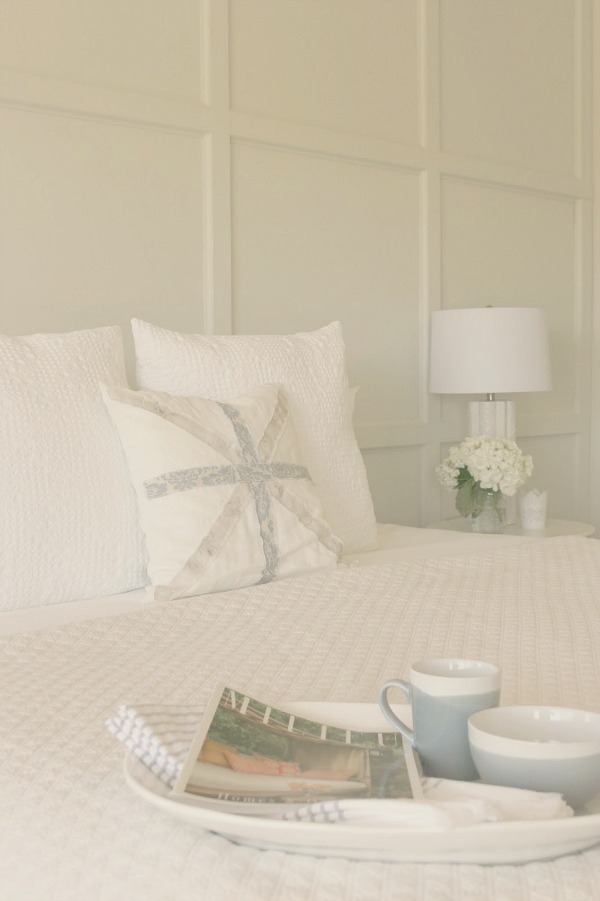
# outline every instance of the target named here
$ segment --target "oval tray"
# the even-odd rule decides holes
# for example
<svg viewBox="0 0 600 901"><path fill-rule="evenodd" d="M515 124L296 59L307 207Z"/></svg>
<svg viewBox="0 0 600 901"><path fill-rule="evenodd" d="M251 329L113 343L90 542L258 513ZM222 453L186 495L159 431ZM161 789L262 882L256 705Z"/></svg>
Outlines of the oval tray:
<svg viewBox="0 0 600 901"><path fill-rule="evenodd" d="M186 802L175 796L130 750L125 757L125 777L132 789L146 800L171 814L236 842L255 847L322 857L339 857L394 862L440 862L494 864L518 863L547 859L583 850L600 842L600 795L589 805L586 812L570 818L537 821L513 821L475 825L448 830L407 828L386 825L381 827L286 821L270 818L228 813ZM280 705L295 714L359 731L389 731L389 727L376 704L294 703Z"/></svg>

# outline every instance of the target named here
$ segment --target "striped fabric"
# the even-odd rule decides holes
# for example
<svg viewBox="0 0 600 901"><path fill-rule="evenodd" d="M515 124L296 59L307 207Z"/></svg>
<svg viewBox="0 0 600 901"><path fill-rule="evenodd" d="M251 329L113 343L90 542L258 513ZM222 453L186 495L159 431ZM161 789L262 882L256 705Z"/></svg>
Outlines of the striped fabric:
<svg viewBox="0 0 600 901"><path fill-rule="evenodd" d="M169 787L173 787L203 713L203 708L199 706L172 706L141 704L134 707L119 705L116 714L109 719L106 724L109 731L129 749L133 751L155 775Z"/></svg>

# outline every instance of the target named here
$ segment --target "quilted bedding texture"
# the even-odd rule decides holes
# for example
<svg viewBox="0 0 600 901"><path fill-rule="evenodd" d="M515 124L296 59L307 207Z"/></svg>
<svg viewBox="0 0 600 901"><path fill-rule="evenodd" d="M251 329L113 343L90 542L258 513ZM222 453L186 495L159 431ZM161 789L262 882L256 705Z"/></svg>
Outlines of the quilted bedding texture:
<svg viewBox="0 0 600 901"><path fill-rule="evenodd" d="M333 571L232 592L149 606L138 612L82 622L52 630L6 636L0 642L0 901L139 901L187 901L193 899L264 901L331 901L482 899L600 899L600 847L551 861L512 866L384 863L304 856L237 845L161 811L131 791L123 777L123 749L103 725L119 703L203 704L220 679L273 700L376 701L378 688L386 678L405 674L411 661L429 656L467 656L500 662L503 669L502 703L551 703L600 710L600 543L588 539L562 538L505 547L486 553L408 561L395 566L342 566Z"/></svg>

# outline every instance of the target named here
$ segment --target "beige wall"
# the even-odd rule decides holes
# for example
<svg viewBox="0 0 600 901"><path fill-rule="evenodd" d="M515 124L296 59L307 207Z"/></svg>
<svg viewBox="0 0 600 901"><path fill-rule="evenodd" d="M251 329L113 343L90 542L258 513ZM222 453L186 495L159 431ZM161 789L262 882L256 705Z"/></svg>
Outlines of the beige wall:
<svg viewBox="0 0 600 901"><path fill-rule="evenodd" d="M554 389L550 394L517 397L519 442L536 458L533 484L550 489L550 515L595 520L600 488L589 468L590 415L592 370L592 8L597 0L274 0L43 0L0 0L0 330L11 333L68 329L128 320L133 314L169 327L195 331L282 332L309 329L340 318L346 336L351 382L360 385L355 418L379 518L418 525L452 513L452 498L441 496L432 473L449 444L466 434L466 398L440 398L427 394L428 312L459 306L526 305L545 307L551 330Z"/></svg>

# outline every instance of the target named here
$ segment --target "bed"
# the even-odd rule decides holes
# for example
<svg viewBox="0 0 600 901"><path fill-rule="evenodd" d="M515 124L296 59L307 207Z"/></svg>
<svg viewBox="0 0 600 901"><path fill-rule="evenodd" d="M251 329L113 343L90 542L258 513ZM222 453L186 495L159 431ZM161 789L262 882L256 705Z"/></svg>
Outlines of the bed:
<svg viewBox="0 0 600 901"><path fill-rule="evenodd" d="M575 537L543 539L480 535L376 525L355 448L342 352L337 331L267 340L274 371L249 372L248 352L264 366L265 346L252 341L223 348L215 338L180 336L138 323L138 390L162 393L150 411L127 393L118 333L112 328L61 336L1 338L4 407L11 429L5 444L3 530L1 635L0 890L1 899L257 899L581 899L600 897L600 847L569 853L513 864L400 861L255 848L250 841L235 842L162 808L131 788L124 774L125 750L104 725L120 703L204 706L218 682L225 681L275 702L374 702L385 679L405 674L412 660L433 656L466 656L498 662L502 668L502 703L546 703L600 710L600 547L594 539ZM272 524L255 523L254 504L260 489L244 488L248 501L231 512L222 498L200 537L193 572L161 534L189 533L190 504L209 461L189 461L190 428L172 470L155 458L149 473L135 440L155 454L172 453L172 437L195 411L163 397L236 397L244 378L254 384L285 384L304 454L330 486L344 485L343 496L300 494L301 471L282 417L281 395L270 390L251 403L277 423L287 469L270 450L271 480L294 479L292 497L280 489ZM312 408L318 384L329 385L319 435L334 422L336 433L315 449L304 440L318 425L302 420L302 400L294 384L306 381L307 348L328 366L307 389ZM218 548L224 513L233 533L242 536L243 555L223 542L223 568L205 565L206 547ZM198 407L203 423L223 415L237 436L235 411ZM160 481L161 515L155 517L156 474L186 471L186 479ZM342 526L345 552L341 559L322 521ZM238 403L253 435L269 431L253 420L247 401ZM275 549L254 560L266 533L277 536ZM219 472L220 487L229 499L236 490L228 472ZM97 383L118 387L106 401ZM35 428L38 437L32 451L26 437ZM198 384L216 357L208 384ZM214 378L224 371L226 384L216 388ZM331 383L336 383L337 408L331 403ZM223 585L234 571L239 585ZM271 553L271 578L263 576Z"/></svg>

